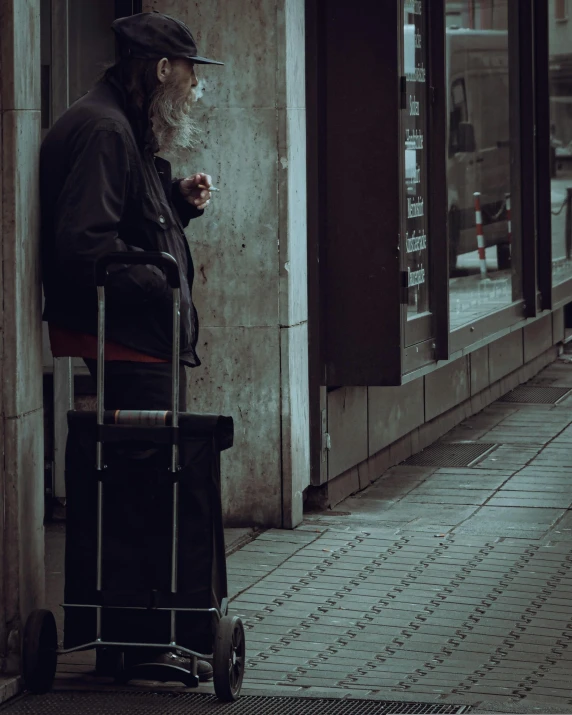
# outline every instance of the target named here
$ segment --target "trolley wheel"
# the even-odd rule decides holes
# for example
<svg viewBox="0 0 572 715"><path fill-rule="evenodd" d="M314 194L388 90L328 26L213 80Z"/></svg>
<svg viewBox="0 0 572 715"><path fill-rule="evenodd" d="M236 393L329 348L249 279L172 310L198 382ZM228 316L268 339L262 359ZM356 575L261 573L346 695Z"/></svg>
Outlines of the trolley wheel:
<svg viewBox="0 0 572 715"><path fill-rule="evenodd" d="M239 695L243 680L245 664L245 634L243 624L239 617L223 616L218 624L215 641L213 667L214 672L213 676L215 693L220 700L227 702L235 701Z"/></svg>
<svg viewBox="0 0 572 715"><path fill-rule="evenodd" d="M39 609L31 612L26 622L24 633L22 659L23 678L27 689L34 694L40 694L48 692L51 688L55 677L57 662L57 655L58 639L55 619L51 611L43 609Z"/></svg>

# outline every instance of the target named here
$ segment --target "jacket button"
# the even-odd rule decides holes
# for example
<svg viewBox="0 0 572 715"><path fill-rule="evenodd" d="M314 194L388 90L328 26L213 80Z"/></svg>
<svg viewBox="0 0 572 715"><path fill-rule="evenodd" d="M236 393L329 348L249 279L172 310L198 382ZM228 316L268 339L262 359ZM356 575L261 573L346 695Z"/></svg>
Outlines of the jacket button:
<svg viewBox="0 0 572 715"><path fill-rule="evenodd" d="M161 224L165 224L165 217L162 215L159 216L159 221Z"/></svg>

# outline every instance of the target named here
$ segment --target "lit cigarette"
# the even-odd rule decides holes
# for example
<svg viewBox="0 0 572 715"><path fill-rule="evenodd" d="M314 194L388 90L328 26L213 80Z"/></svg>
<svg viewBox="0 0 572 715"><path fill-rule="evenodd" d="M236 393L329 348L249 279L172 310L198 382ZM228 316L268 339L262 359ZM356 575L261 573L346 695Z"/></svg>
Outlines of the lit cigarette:
<svg viewBox="0 0 572 715"><path fill-rule="evenodd" d="M220 192L220 189L217 188L213 186L208 187L204 185L198 185L198 188L201 189L207 190L211 192Z"/></svg>

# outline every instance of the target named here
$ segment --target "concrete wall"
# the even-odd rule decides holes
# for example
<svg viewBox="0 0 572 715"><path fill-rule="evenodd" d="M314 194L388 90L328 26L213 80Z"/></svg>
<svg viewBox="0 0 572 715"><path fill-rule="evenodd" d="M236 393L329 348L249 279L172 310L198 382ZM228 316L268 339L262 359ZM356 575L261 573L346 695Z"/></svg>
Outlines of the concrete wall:
<svg viewBox="0 0 572 715"><path fill-rule="evenodd" d="M195 298L201 322L199 352L203 365L191 372L189 409L230 414L235 418L235 447L222 457L224 513L228 524L294 525L302 519L302 491L309 482L309 462L307 320L304 5L303 0L241 0L189 3L182 0L147 0L143 9L166 12L186 22L197 39L200 53L225 62L225 67L197 67L198 75L205 83L205 92L196 114L204 130L200 148L188 156L170 157L178 176L205 170L221 189L204 217L191 223L187 232L196 266Z"/></svg>
<svg viewBox="0 0 572 715"><path fill-rule="evenodd" d="M453 360L426 375L398 387L346 387L327 393L327 430L332 441L327 458L328 483L310 497L314 503L334 505L352 493L363 488L376 479L387 469L430 445L467 417L481 410L499 397L532 377L557 356L557 345L564 337L564 311L560 309L518 327L486 345Z"/></svg>
<svg viewBox="0 0 572 715"><path fill-rule="evenodd" d="M4 670L18 670L21 626L29 611L43 602L44 594L42 372L41 301L39 259L37 167L40 138L40 79L39 0L0 0L0 121L1 125L0 182L1 210L0 229L2 268L2 302L0 306L1 341L0 346L1 386L0 391L1 408L0 431L3 459L0 463L0 552L2 568L0 580L0 654Z"/></svg>

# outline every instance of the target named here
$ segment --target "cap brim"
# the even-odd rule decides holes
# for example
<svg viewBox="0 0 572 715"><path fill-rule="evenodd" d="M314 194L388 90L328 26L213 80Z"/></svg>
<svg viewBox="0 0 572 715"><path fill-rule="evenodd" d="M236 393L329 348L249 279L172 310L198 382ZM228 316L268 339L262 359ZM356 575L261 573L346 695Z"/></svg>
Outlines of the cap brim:
<svg viewBox="0 0 572 715"><path fill-rule="evenodd" d="M186 58L191 61L198 64L209 64L220 65L224 66L224 63L210 59L199 56L187 56Z"/></svg>

